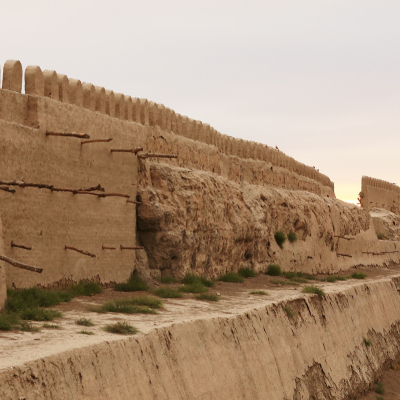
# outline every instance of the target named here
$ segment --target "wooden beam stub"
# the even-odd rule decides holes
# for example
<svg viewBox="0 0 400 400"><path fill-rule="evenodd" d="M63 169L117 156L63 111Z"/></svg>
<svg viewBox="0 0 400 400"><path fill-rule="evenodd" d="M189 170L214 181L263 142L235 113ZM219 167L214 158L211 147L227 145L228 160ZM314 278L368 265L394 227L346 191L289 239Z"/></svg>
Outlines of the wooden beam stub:
<svg viewBox="0 0 400 400"><path fill-rule="evenodd" d="M114 139L110 138L107 138L109 139L99 139L89 140L81 141L81 145L95 143L103 142L105 143L110 142Z"/></svg>
<svg viewBox="0 0 400 400"><path fill-rule="evenodd" d="M23 249L28 250L32 250L32 247L25 246L23 245L19 245L15 243L12 240L11 242L11 247L14 247Z"/></svg>
<svg viewBox="0 0 400 400"><path fill-rule="evenodd" d="M96 255L83 250L78 249L74 247L65 245L65 249L67 249L75 251L85 255L89 256L93 258L94 257L96 257Z"/></svg>
<svg viewBox="0 0 400 400"><path fill-rule="evenodd" d="M46 136L51 136L68 137L72 137L84 139L90 139L90 135L82 133L70 133L58 132L46 131Z"/></svg>
<svg viewBox="0 0 400 400"><path fill-rule="evenodd" d="M121 245L120 245L120 249L123 250L140 250L145 248L141 246L126 247Z"/></svg>
<svg viewBox="0 0 400 400"><path fill-rule="evenodd" d="M139 153L138 158L144 159L149 158L175 158L179 157L177 155L169 154L163 154L149 153L143 153L145 154L140 154Z"/></svg>
<svg viewBox="0 0 400 400"><path fill-rule="evenodd" d="M42 273L43 269L21 263L10 258L2 255L0 255L0 260L4 261L15 267L28 270L33 272Z"/></svg>
<svg viewBox="0 0 400 400"><path fill-rule="evenodd" d="M110 247L102 245L102 249L105 250L114 250L117 248L115 247Z"/></svg>

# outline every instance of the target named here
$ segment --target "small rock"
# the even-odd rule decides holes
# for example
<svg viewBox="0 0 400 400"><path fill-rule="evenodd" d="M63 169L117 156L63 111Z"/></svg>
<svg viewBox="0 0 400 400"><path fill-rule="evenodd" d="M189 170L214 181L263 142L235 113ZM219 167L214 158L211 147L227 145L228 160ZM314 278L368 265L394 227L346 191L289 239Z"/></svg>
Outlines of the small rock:
<svg viewBox="0 0 400 400"><path fill-rule="evenodd" d="M221 296L221 295L218 291L217 294L216 292L217 296Z"/></svg>

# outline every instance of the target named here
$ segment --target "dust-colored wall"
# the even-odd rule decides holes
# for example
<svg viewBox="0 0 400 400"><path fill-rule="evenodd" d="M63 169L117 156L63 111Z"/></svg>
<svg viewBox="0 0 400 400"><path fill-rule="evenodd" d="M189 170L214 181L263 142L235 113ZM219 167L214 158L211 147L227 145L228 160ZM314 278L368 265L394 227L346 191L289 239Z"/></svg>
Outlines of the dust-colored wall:
<svg viewBox="0 0 400 400"><path fill-rule="evenodd" d="M383 208L400 216L400 187L394 184L381 180L365 176L363 176L360 197L362 207L370 211L373 207Z"/></svg>
<svg viewBox="0 0 400 400"><path fill-rule="evenodd" d="M0 312L4 307L6 299L6 280L5 267L1 262L0 265ZM1 218L1 212L0 215L0 254L4 254L3 235L2 223ZM0 211L1 209L1 204L0 206Z"/></svg>
<svg viewBox="0 0 400 400"><path fill-rule="evenodd" d="M239 314L213 316L209 318L192 320L153 329L149 333L123 340L110 341L89 347L61 353L0 371L0 381L3 399L25 398L29 400L88 399L193 400L197 399L212 400L267 399L271 400L346 399L355 398L368 388L378 376L380 368L396 356L400 347L400 302L398 278L386 278L374 282L350 283L326 287L326 297L298 294L285 301L272 301ZM292 312L291 319L285 309ZM366 346L364 340L368 340L370 345Z"/></svg>

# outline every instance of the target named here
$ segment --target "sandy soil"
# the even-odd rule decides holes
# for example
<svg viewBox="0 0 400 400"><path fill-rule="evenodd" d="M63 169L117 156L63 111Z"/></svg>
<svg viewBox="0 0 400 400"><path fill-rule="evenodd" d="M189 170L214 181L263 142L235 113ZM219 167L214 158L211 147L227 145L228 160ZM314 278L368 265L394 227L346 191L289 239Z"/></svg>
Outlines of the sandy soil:
<svg viewBox="0 0 400 400"><path fill-rule="evenodd" d="M230 314L235 315L253 308L258 308L264 304L268 304L297 297L305 284L297 286L275 285L270 282L277 278L260 274L258 277L247 279L241 284L218 282L210 291L220 295L220 302L209 302L197 300L192 294L187 294L181 299L163 299L164 307L157 315L145 315L141 314L131 315L110 313L106 314L99 314L87 310L91 306L101 304L110 299L143 295L145 292L126 293L116 292L112 289L107 289L101 294L90 297L81 297L55 307L63 313L63 317L49 324L57 324L61 329L42 328L40 332L35 333L14 331L0 333L0 370L11 368L36 359L40 359L50 355L107 341L123 340L124 336L104 332L103 327L107 324L119 321L126 321L139 329L141 334L145 334L156 327L161 327L188 320L210 318ZM357 272L363 272L368 275L367 280L371 280L378 277L399 274L400 266L390 268L357 268ZM394 391L399 393L399 372L390 371L383 381L387 390L384 399L396 399L400 397L388 397L392 386ZM356 280L351 279L346 281L333 283L322 282L308 283L318 285L328 292L335 287L340 286L346 287L355 283ZM96 325L92 327L84 327L74 324L78 318L90 318ZM252 295L248 293L257 288L268 292L269 296ZM386 383L386 379L390 379L392 374L398 385ZM94 335L87 335L79 333L83 329L94 333ZM376 393L368 395L364 400L375 399ZM152 281L152 287L163 286L158 281ZM340 275L350 276L354 269ZM43 323L34 323L35 326L41 327ZM179 286L179 284L173 284L169 286Z"/></svg>

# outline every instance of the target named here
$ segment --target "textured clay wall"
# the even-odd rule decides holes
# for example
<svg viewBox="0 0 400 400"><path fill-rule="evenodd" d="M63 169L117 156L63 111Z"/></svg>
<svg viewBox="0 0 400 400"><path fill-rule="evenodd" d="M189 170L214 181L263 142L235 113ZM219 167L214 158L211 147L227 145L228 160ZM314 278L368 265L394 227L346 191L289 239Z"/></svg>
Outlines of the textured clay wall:
<svg viewBox="0 0 400 400"><path fill-rule="evenodd" d="M136 126L82 107L66 104L48 97L20 94L22 75L16 74L15 85L7 85L7 76L4 70L3 86L11 89L0 90L0 182L0 198L4 245L3 254L18 261L43 268L43 274L38 274L7 266L7 285L21 287L35 284L50 285L64 280L94 279L102 282L125 281L135 267L135 250L124 250L119 246L130 247L136 246L136 204L128 202L136 199L137 183L137 158L131 153L112 153L111 148L134 148L136 144ZM80 132L90 135L90 139L113 139L109 142L82 144L82 139L71 137L47 136L48 131L63 132ZM92 190L88 194L19 185L20 182L49 185L59 189L89 189L100 184L104 191ZM65 248L71 246L89 253L94 257ZM39 93L45 89L38 84L35 90ZM13 246L13 244L25 246L32 250ZM103 250L103 246L113 248Z"/></svg>
<svg viewBox="0 0 400 400"><path fill-rule="evenodd" d="M199 399L241 400L245 399L294 400L306 400L313 399L338 400L354 398L369 387L378 376L380 368L396 356L400 348L400 302L398 277L371 282L347 283L325 287L325 298L298 293L285 301L267 301L262 305L242 313L228 316L221 314L205 319L191 320L153 329L148 333L127 339L111 341L50 356L0 371L0 382L3 397L9 399L25 398L29 400L88 399L194 400ZM292 309L293 318L288 317L284 307ZM370 340L371 346L364 345L364 339Z"/></svg>
<svg viewBox="0 0 400 400"><path fill-rule="evenodd" d="M1 264L0 262L0 311L2 310L5 304L6 298L6 282L5 267L2 262ZM3 237L3 231L2 227L1 214L0 215L0 254L4 254ZM0 207L0 212L1 210L1 205Z"/></svg>
<svg viewBox="0 0 400 400"><path fill-rule="evenodd" d="M400 187L394 184L381 180L364 176L362 178L362 184L360 196L361 200L361 204L364 209L369 210L375 207L383 208L400 216Z"/></svg>

